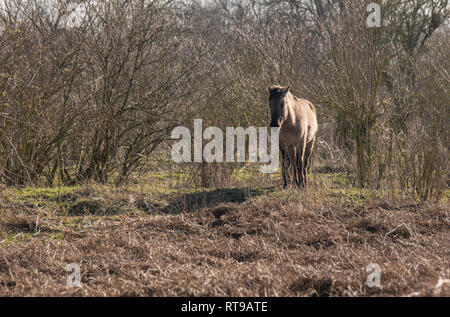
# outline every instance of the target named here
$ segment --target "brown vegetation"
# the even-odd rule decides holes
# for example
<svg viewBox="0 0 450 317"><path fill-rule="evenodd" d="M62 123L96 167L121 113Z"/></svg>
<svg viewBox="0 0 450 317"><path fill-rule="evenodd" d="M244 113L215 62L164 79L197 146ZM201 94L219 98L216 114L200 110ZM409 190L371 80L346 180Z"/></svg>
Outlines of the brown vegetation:
<svg viewBox="0 0 450 317"><path fill-rule="evenodd" d="M293 94L310 100L316 107L320 125L316 153L326 168L356 171L355 183L362 188L405 189L419 201L439 201L448 185L448 142L449 58L448 0L415 0L382 2L382 27L369 28L366 24L368 1L350 0L290 1L212 0L204 4L193 1L164 0L102 1L28 1L6 0L0 11L0 181L9 185L69 185L92 181L121 184L154 168L150 163L167 155L171 129L178 125L191 126L193 118L202 118L205 126L267 126L270 120L266 87L274 83L289 85ZM207 164L191 164L174 170L189 169L198 176L197 184L208 187L218 186L239 164L218 167Z"/></svg>
<svg viewBox="0 0 450 317"><path fill-rule="evenodd" d="M436 288L436 284L449 276L450 219L448 206L432 204L391 204L379 202L348 202L313 195L309 189L299 196L296 190L277 192L269 187L258 193L245 193L245 188L231 190L228 197L216 195L214 202L205 200L201 192L194 193L184 209L173 209L147 205L144 200L150 196L135 191L93 187L72 192L73 206L80 206L79 199L98 203L86 204L82 214L73 215L71 205L67 214L56 206L52 211L50 198L42 199L32 207L24 207L22 202L13 202L4 195L0 231L0 294L26 296L232 296L450 296L448 283ZM68 263L80 264L82 288L70 288L65 285L68 274L64 269ZM381 288L366 286L367 266L371 263L378 263L381 269ZM104 213L110 203L119 209L114 213ZM171 205L177 196L166 198Z"/></svg>

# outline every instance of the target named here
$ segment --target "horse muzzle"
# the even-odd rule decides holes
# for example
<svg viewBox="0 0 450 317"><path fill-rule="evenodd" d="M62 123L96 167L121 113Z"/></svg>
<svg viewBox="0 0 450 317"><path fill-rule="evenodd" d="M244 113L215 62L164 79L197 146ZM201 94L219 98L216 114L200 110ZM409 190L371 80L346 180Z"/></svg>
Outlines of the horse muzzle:
<svg viewBox="0 0 450 317"><path fill-rule="evenodd" d="M278 121L271 121L270 125L271 129L272 127L279 128L280 126L280 122Z"/></svg>

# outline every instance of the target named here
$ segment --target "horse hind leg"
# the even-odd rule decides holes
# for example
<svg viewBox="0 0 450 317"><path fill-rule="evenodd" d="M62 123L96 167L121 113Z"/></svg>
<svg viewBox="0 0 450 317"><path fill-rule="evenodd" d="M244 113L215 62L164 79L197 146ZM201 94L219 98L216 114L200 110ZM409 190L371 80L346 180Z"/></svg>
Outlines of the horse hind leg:
<svg viewBox="0 0 450 317"><path fill-rule="evenodd" d="M280 151L281 149L282 161L281 159L282 164L281 169L283 181L283 188L286 188L287 186L287 179L288 175L287 174L289 166L289 159L288 154L286 150L281 148Z"/></svg>
<svg viewBox="0 0 450 317"><path fill-rule="evenodd" d="M296 185L297 187L301 187L303 179L302 168L302 156L300 151L297 151L297 153L295 163L295 171L297 176L296 181Z"/></svg>
<svg viewBox="0 0 450 317"><path fill-rule="evenodd" d="M302 175L300 170L299 169L299 160L300 154L297 148L293 147L292 146L292 151L291 153L292 157L291 162L292 166L293 184L295 186L299 187L301 182Z"/></svg>
<svg viewBox="0 0 450 317"><path fill-rule="evenodd" d="M309 167L310 165L311 157L314 145L314 140L315 142L314 138L313 140L307 143L305 149L304 163L303 172L303 177L305 181L305 187L308 187L309 183L308 174Z"/></svg>
<svg viewBox="0 0 450 317"><path fill-rule="evenodd" d="M297 163L297 154L294 147L293 146L290 150L291 164L290 169L291 169L292 179L291 184L295 186L298 182Z"/></svg>
<svg viewBox="0 0 450 317"><path fill-rule="evenodd" d="M298 188L299 187L305 187L305 159L306 145L306 141L305 139L298 147L297 156L298 154L297 161L297 169L299 176Z"/></svg>
<svg viewBox="0 0 450 317"><path fill-rule="evenodd" d="M296 180L298 177L296 170L296 160L295 162L296 157L295 153L294 148L290 147L288 147L284 150L283 169L283 175L285 182L285 188L293 184L296 184Z"/></svg>

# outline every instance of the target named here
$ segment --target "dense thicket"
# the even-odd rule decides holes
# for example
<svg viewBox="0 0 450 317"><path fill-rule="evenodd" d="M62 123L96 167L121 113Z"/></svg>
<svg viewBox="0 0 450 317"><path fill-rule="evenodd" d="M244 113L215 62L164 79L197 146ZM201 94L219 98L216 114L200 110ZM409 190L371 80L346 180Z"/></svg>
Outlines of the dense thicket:
<svg viewBox="0 0 450 317"><path fill-rule="evenodd" d="M71 184L87 180L124 182L139 168L147 166L169 139L172 128L181 124L190 126L194 117L204 119L204 125L227 126L268 126L267 86L276 83L290 86L294 94L310 99L319 111L320 131L316 161L330 169L342 168L354 169L358 186L401 188L410 190L419 199L439 199L448 182L449 74L449 0L378 1L382 9L382 27L369 28L366 23L368 1L350 0L213 0L209 1L131 0L108 1L104 0L55 1L45 0L4 0L0 9L0 182L17 185L28 183ZM200 168L203 186L212 185L226 166L208 168L204 163Z"/></svg>

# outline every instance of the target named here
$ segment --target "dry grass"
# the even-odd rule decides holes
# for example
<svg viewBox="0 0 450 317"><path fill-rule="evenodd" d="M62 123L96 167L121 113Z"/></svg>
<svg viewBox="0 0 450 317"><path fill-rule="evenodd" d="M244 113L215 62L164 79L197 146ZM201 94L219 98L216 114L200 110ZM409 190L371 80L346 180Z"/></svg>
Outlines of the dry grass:
<svg viewBox="0 0 450 317"><path fill-rule="evenodd" d="M450 276L449 254L450 236L449 207L445 204L390 204L371 201L343 202L317 198L311 191L285 191L263 190L252 193L247 190L243 200L232 201L237 197L242 198L238 191L232 192L226 203L206 199L204 206L186 203L189 208L172 209L148 203L147 195L140 196L132 191L97 188L97 192L84 189L64 194L65 200L73 202L62 209L62 199L44 198L33 204L22 197L20 201L8 198L3 194L0 199L0 295L11 296L372 296L450 296L450 284L446 281ZM82 288L68 288L65 283L69 273L64 270L68 263L78 263L81 268ZM381 288L369 288L366 284L367 275L366 268L372 262L381 266ZM95 195L109 190L109 198L96 199ZM184 196L174 197L173 204L193 198ZM116 206L113 212L107 212L111 206ZM97 202L89 204L89 198Z"/></svg>

